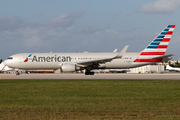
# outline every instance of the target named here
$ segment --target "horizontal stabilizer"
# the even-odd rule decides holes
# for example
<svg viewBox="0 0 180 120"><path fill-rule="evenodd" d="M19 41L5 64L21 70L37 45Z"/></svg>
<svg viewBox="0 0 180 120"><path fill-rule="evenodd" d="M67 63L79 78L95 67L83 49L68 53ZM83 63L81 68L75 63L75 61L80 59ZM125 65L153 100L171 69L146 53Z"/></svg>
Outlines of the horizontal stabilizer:
<svg viewBox="0 0 180 120"><path fill-rule="evenodd" d="M162 59L170 57L176 55L174 54L171 54L167 55L162 55L164 56L154 57L150 59Z"/></svg>

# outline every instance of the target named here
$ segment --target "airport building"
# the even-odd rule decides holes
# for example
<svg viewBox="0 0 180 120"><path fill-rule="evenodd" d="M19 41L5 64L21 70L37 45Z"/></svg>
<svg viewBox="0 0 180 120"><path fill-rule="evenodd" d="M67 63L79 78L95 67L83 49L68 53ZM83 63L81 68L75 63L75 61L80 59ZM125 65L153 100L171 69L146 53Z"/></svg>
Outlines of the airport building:
<svg viewBox="0 0 180 120"><path fill-rule="evenodd" d="M145 65L147 66L143 66L130 69L130 72L126 72L129 73L161 73L165 71L165 69L164 65Z"/></svg>
<svg viewBox="0 0 180 120"><path fill-rule="evenodd" d="M157 63L158 65L161 64L159 65L164 65L169 64L169 63L174 65L178 63L179 65L180 61L178 60L170 60L172 61L164 62Z"/></svg>

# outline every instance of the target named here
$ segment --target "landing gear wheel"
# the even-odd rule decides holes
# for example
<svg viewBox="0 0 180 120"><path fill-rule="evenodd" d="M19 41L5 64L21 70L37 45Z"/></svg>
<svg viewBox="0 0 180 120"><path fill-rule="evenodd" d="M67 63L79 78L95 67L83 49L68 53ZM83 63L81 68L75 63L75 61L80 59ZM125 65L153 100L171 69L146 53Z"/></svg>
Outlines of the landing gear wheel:
<svg viewBox="0 0 180 120"><path fill-rule="evenodd" d="M94 72L87 71L86 70L85 75L94 75Z"/></svg>
<svg viewBox="0 0 180 120"><path fill-rule="evenodd" d="M94 75L94 72L90 72L90 75Z"/></svg>
<svg viewBox="0 0 180 120"><path fill-rule="evenodd" d="M20 74L17 70L16 75L20 75Z"/></svg>

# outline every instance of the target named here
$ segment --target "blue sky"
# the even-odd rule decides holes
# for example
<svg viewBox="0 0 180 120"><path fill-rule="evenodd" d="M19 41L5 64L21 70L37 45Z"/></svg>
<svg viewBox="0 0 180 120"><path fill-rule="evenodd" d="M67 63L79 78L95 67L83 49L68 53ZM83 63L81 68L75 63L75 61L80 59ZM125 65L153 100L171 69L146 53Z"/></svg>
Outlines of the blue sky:
<svg viewBox="0 0 180 120"><path fill-rule="evenodd" d="M18 53L22 53L26 52L30 53L37 52L77 52L75 51L82 52L86 51L93 52L111 52L117 47L119 52L125 45L129 45L128 52L138 52L144 49L168 24L175 24L176 26L175 30L166 53L167 54L175 53L177 55L172 58L180 61L180 55L178 51L180 51L179 43L180 37L180 24L179 20L180 6L180 0L147 0L149 1L141 0L112 0L114 1L106 0L35 0L27 1L21 0L0 0L0 42L1 40L0 49L0 59L4 60L9 56Z"/></svg>

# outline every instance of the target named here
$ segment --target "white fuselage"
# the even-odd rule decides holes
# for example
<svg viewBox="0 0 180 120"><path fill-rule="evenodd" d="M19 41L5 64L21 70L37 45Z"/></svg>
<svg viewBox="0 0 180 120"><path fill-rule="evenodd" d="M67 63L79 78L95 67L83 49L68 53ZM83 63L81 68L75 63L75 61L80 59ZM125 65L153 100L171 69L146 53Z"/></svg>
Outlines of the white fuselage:
<svg viewBox="0 0 180 120"><path fill-rule="evenodd" d="M117 53L22 53L20 54L16 54L12 56L9 57L13 59L7 59L4 63L10 67L15 68L28 70L26 69L59 69L64 63L75 64L82 62L89 61L104 59L113 57L117 55ZM134 62L135 59L139 58L140 53L134 53L136 52L132 53L125 53L122 58L113 59L112 61L100 64L101 65L97 67L100 69L102 68L105 69L126 69L140 66L148 64L154 64L151 62ZM29 57L27 56L32 55Z"/></svg>

